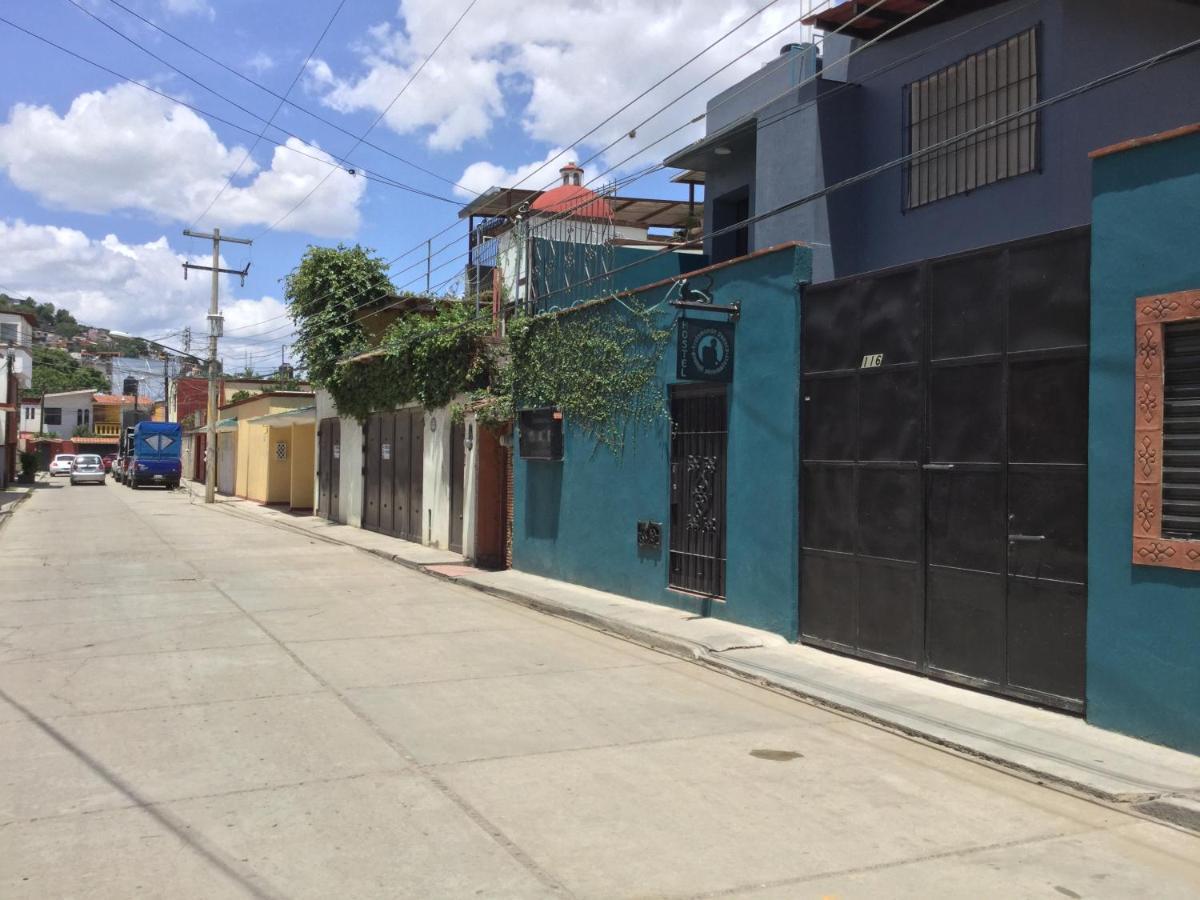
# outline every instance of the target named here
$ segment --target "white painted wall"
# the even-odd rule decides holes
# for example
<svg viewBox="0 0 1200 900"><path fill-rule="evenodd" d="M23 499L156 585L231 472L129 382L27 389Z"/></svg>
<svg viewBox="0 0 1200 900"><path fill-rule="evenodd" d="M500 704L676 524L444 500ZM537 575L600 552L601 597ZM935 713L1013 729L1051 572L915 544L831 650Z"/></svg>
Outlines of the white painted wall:
<svg viewBox="0 0 1200 900"><path fill-rule="evenodd" d="M57 408L61 410L60 424L44 424L43 431L63 439L69 439L79 423L78 410L87 411L87 422L90 426L94 392L88 390L51 394L45 394L43 408L48 411Z"/></svg>
<svg viewBox="0 0 1200 900"><path fill-rule="evenodd" d="M451 414L449 408L443 408L436 411L424 413L423 466L422 498L424 507L423 516L423 543L445 549L449 546L450 523L450 456Z"/></svg>
<svg viewBox="0 0 1200 900"><path fill-rule="evenodd" d="M217 455L216 490L221 493L232 496L236 491L237 445L238 434L236 430L225 432L217 432Z"/></svg>

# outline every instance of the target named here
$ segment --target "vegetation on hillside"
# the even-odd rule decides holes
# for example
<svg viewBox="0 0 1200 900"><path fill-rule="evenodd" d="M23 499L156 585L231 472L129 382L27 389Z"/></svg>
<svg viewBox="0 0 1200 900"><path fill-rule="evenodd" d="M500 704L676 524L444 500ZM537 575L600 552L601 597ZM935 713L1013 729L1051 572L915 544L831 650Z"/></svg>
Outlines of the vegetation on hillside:
<svg viewBox="0 0 1200 900"><path fill-rule="evenodd" d="M64 351L36 345L31 350L33 361L32 384L29 395L88 389L100 392L110 391L109 379L100 371L82 364Z"/></svg>

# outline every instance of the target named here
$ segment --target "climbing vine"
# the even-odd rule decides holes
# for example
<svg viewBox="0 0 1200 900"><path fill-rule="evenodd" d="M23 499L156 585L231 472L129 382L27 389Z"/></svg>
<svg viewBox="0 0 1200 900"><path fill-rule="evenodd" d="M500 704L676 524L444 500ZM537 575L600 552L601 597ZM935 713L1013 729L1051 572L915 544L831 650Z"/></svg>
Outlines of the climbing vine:
<svg viewBox="0 0 1200 900"><path fill-rule="evenodd" d="M462 392L484 387L494 368L495 348L490 338L491 318L477 315L472 307L462 303L442 302L433 315L409 314L394 322L384 334L377 348L355 359L341 362L326 383L340 413L364 420L369 414L416 402L430 410L445 406Z"/></svg>
<svg viewBox="0 0 1200 900"><path fill-rule="evenodd" d="M615 451L621 450L628 426L655 420L664 414L662 396L656 382L657 367L670 336L670 327L657 326L654 311L634 301L606 297L559 312L517 317L510 323L509 342L510 363L492 388L498 402L481 416L482 420L511 418L514 409L551 406L561 410L568 421Z"/></svg>

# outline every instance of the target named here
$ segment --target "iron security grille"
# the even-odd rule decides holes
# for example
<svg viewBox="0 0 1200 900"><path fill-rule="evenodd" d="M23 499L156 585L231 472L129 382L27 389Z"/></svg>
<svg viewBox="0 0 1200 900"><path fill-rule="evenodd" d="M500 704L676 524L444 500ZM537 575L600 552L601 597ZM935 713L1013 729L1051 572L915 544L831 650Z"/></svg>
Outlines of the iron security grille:
<svg viewBox="0 0 1200 900"><path fill-rule="evenodd" d="M1200 322L1181 322L1165 325L1165 343L1162 493L1162 537L1200 541Z"/></svg>
<svg viewBox="0 0 1200 900"><path fill-rule="evenodd" d="M727 402L725 389L701 389L677 387L672 391L671 404L672 421L670 518L670 587L711 597L723 597L725 592L725 529Z"/></svg>
<svg viewBox="0 0 1200 900"><path fill-rule="evenodd" d="M962 140L913 158L907 167L905 209L911 209L1008 178L1034 171L1038 165L1038 137L1039 117L1036 112L1007 119L1000 125L972 133L974 129L1029 108L1039 101L1038 31L1033 28L907 86L907 152L914 155L968 133Z"/></svg>

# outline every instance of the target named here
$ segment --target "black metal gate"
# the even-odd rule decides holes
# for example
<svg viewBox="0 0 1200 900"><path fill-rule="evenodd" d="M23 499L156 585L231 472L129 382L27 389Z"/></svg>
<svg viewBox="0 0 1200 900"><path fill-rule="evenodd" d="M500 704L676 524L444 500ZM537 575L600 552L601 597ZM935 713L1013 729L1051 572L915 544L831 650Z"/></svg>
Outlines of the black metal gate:
<svg viewBox="0 0 1200 900"><path fill-rule="evenodd" d="M364 493L363 522L365 528L417 542L422 541L422 499L424 415L420 409L373 414L368 418L365 431L366 457Z"/></svg>
<svg viewBox="0 0 1200 900"><path fill-rule="evenodd" d="M462 554L463 548L465 485L465 426L459 422L451 425L450 470L450 523L449 550Z"/></svg>
<svg viewBox="0 0 1200 900"><path fill-rule="evenodd" d="M725 569L727 401L725 388L676 385L671 390L671 459L669 583L671 587L711 597L723 598L725 591Z"/></svg>
<svg viewBox="0 0 1200 900"><path fill-rule="evenodd" d="M803 435L801 631L805 641L998 692L1073 710L1083 709L1086 605L1086 464L1090 235L1086 229L1075 230L818 286L806 291L803 345Z"/></svg>
<svg viewBox="0 0 1200 900"><path fill-rule="evenodd" d="M341 441L340 440L340 419L336 417L322 419L318 427L318 515L327 519L338 520L339 510Z"/></svg>

